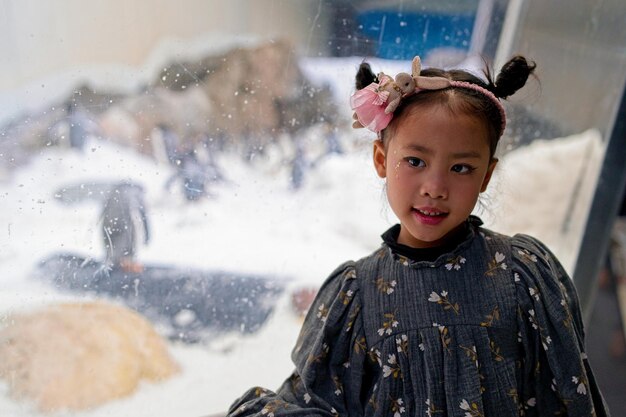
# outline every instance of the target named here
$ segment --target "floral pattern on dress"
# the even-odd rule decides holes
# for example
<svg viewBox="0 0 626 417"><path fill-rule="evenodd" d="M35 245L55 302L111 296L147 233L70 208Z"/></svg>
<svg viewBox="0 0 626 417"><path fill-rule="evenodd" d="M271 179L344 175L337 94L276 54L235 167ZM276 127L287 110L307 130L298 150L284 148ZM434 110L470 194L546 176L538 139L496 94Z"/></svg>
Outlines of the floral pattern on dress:
<svg viewBox="0 0 626 417"><path fill-rule="evenodd" d="M349 290L345 291L340 291L338 295L338 296L340 300L344 305L348 305L354 295L354 293L352 290Z"/></svg>
<svg viewBox="0 0 626 417"><path fill-rule="evenodd" d="M335 388L334 394L338 396L343 394L343 385L341 381L338 376L333 376L332 379L336 389Z"/></svg>
<svg viewBox="0 0 626 417"><path fill-rule="evenodd" d="M587 394L587 378L583 375L579 375L581 376L572 376L572 382L577 385L576 386L576 392L583 395Z"/></svg>
<svg viewBox="0 0 626 417"><path fill-rule="evenodd" d="M261 411L261 414L268 417L273 417L275 416L275 412L280 408L287 409L289 405L289 404L281 400L272 400L272 401L266 404Z"/></svg>
<svg viewBox="0 0 626 417"><path fill-rule="evenodd" d="M399 364L397 360L396 354L391 354L388 356L387 363L383 367L383 378L387 378L391 376L394 378L402 378L402 372Z"/></svg>
<svg viewBox="0 0 626 417"><path fill-rule="evenodd" d="M494 259L489 262L486 272L485 270L485 275L490 276L494 276L498 269L506 270L508 267L504 261L506 257L505 255L499 252L495 252Z"/></svg>
<svg viewBox="0 0 626 417"><path fill-rule="evenodd" d="M528 319L531 324L532 328L536 330L540 336L543 348L547 351L549 348L550 343L551 345L552 340L550 336L545 336L543 327L540 326L535 315L535 311L536 310L532 309L528 311Z"/></svg>
<svg viewBox="0 0 626 417"><path fill-rule="evenodd" d="M428 417L432 417L437 415L436 414L444 413L444 409L438 409L433 403L432 405L431 401L430 398L426 399L425 403L427 407L426 412L425 412Z"/></svg>
<svg viewBox="0 0 626 417"><path fill-rule="evenodd" d="M535 287L529 287L528 289L529 291L529 295L537 301L539 301L539 290Z"/></svg>
<svg viewBox="0 0 626 417"><path fill-rule="evenodd" d="M381 337L385 334L390 335L393 333L393 329L398 327L399 323L396 319L395 313L386 313L382 316L384 316L384 320L381 327L378 329L378 333Z"/></svg>
<svg viewBox="0 0 626 417"><path fill-rule="evenodd" d="M382 293L388 295L392 294L394 291L397 284L397 281L393 279L389 280L386 280L382 277L378 277L375 281L377 289Z"/></svg>
<svg viewBox="0 0 626 417"><path fill-rule="evenodd" d="M452 310L455 314L459 315L459 310L460 308L458 303L453 303L448 297L448 293L446 290L442 290L439 294L434 291L431 292L429 296L428 301L442 305L443 305L444 310Z"/></svg>
<svg viewBox="0 0 626 417"><path fill-rule="evenodd" d="M404 266L408 266L413 263L412 262L408 257L400 255L396 255L397 257L398 262L399 262Z"/></svg>
<svg viewBox="0 0 626 417"><path fill-rule="evenodd" d="M497 304L493 309L490 314L485 315L485 320L480 323L480 326L485 327L491 327L496 322L500 319L500 314L499 307Z"/></svg>
<svg viewBox="0 0 626 417"><path fill-rule="evenodd" d="M454 270L457 271L461 270L462 265L466 263L466 258L460 255L457 256L448 260L446 264L444 265L447 270L450 271Z"/></svg>
<svg viewBox="0 0 626 417"><path fill-rule="evenodd" d="M573 319L570 308L566 300L565 299L561 299L560 304L563 308L564 309L565 317L563 320L564 327L571 328L573 323Z"/></svg>
<svg viewBox="0 0 626 417"><path fill-rule="evenodd" d="M407 334L403 334L396 337L397 351L400 355L401 354L407 355L409 350L409 343Z"/></svg>
<svg viewBox="0 0 626 417"><path fill-rule="evenodd" d="M327 308L323 302L318 308L317 315L317 316L322 322L326 322L329 312L328 306Z"/></svg>
<svg viewBox="0 0 626 417"><path fill-rule="evenodd" d="M474 346L468 347L463 345L459 345L459 348L461 348L475 365L477 369L479 367L478 357L477 353L476 346Z"/></svg>
<svg viewBox="0 0 626 417"><path fill-rule="evenodd" d="M349 332L352 331L352 328L359 315L360 311L360 308L356 308L350 313L348 321L345 328L345 332Z"/></svg>
<svg viewBox="0 0 626 417"><path fill-rule="evenodd" d="M358 355L363 354L367 350L367 346L365 337L361 337L356 339L355 340L353 346L354 353Z"/></svg>
<svg viewBox="0 0 626 417"><path fill-rule="evenodd" d="M439 323L433 323L433 327L437 327L439 331L440 337L440 339L442 346L447 353L451 353L450 347L449 347L452 341L452 339L449 334L449 330L446 326L438 324Z"/></svg>
<svg viewBox="0 0 626 417"><path fill-rule="evenodd" d="M391 411L393 412L393 416L396 417L401 417L401 415L405 413L406 409L404 405L404 401L401 397L396 399L392 399L391 402Z"/></svg>
<svg viewBox="0 0 626 417"><path fill-rule="evenodd" d="M517 406L518 410L519 416L525 416L527 411L531 408L535 407L536 403L535 397L532 397L524 401L520 400L517 388L516 390L515 388L509 390L509 394L508 394Z"/></svg>
<svg viewBox="0 0 626 417"><path fill-rule="evenodd" d="M255 397L260 397L258 398L268 395L269 391L269 390L266 389L261 387L255 387L254 389L254 393Z"/></svg>
<svg viewBox="0 0 626 417"><path fill-rule="evenodd" d="M382 362L382 356L380 350L376 349L371 349L368 354L369 358L372 363L377 363L381 369L383 365Z"/></svg>
<svg viewBox="0 0 626 417"><path fill-rule="evenodd" d="M464 415L464 417L484 417L484 415L480 410L478 404L474 402L469 402L465 399L464 399L460 402L459 406L462 410L466 411Z"/></svg>
<svg viewBox="0 0 626 417"><path fill-rule="evenodd" d="M310 353L308 356L307 362L309 363L313 362L317 363L321 363L325 360L329 353L329 347L327 343L323 343L321 348L319 352L314 353Z"/></svg>
<svg viewBox="0 0 626 417"><path fill-rule="evenodd" d="M538 259L536 255L535 254L531 254L527 249L523 249L517 251L520 256L524 259L534 263L536 263Z"/></svg>
<svg viewBox="0 0 626 417"><path fill-rule="evenodd" d="M489 343L489 347L492 354L494 360L498 362L503 361L504 361L500 347L498 347L494 341L490 341Z"/></svg>

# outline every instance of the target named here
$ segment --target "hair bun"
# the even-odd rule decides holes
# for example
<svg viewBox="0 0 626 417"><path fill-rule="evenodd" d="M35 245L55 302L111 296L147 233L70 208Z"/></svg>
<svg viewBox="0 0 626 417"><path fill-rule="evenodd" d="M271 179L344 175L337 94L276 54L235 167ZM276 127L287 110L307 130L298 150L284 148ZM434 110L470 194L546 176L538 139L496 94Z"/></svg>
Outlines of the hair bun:
<svg viewBox="0 0 626 417"><path fill-rule="evenodd" d="M357 90L364 88L373 82L375 82L377 78L373 72L369 64L363 61L360 65L356 75L356 81L355 85Z"/></svg>
<svg viewBox="0 0 626 417"><path fill-rule="evenodd" d="M506 63L503 66L495 81L495 88L493 88L493 93L500 98L507 98L524 86L530 74L535 70L536 66L535 62L529 61L524 57L519 55L513 57Z"/></svg>

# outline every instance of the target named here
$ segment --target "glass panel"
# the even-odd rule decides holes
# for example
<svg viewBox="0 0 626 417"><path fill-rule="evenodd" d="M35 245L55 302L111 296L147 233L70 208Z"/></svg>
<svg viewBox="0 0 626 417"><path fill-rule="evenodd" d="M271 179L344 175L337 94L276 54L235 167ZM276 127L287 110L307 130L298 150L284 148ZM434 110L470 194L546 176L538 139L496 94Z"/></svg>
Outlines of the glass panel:
<svg viewBox="0 0 626 417"><path fill-rule="evenodd" d="M290 354L311 299L328 274L347 259L358 259L379 247L381 233L397 221L386 204L383 184L371 168L371 134L350 129L352 114L348 104L356 69L365 56L375 69L391 73L410 70L410 59L418 53L426 66L459 66L479 71L484 61L498 64L518 51L537 61L539 82L532 82L507 105L510 122L499 152L501 169L480 213L487 225L505 233L531 233L548 243L572 273L625 76L624 7L618 0L595 2L575 0L564 9L557 1L458 0L366 1L267 0L99 1L60 0L53 3L28 0L2 2L0 9L0 267L0 415L43 416L51 409L73 416L197 416L224 412L236 397L255 384L275 390L292 371Z"/></svg>
<svg viewBox="0 0 626 417"><path fill-rule="evenodd" d="M502 35L496 54L496 62L502 62L512 53L521 53L536 60L539 82L525 94L510 101L510 136L504 138L500 175L502 182L493 199L504 202L491 212L494 216L486 223L507 233L522 232L539 237L554 251L574 279L587 328L586 349L599 384L613 413L626 408L622 392L626 384L624 322L626 307L623 273L620 263L625 253L618 228L611 234L614 217L622 203L626 166L622 102L621 119L617 119L617 110L624 97L626 73L626 29L623 24L626 14L626 5L618 0L599 2L575 1L564 7L559 1L510 1ZM610 235L610 259L604 259Z"/></svg>
<svg viewBox="0 0 626 417"><path fill-rule="evenodd" d="M520 231L539 237L553 249L568 271L573 272L602 162L605 148L625 80L626 68L625 42L626 32L622 24L625 11L620 1L595 2L577 1L573 7L563 8L559 2L514 1L510 3L509 12L515 13L515 18L507 15L510 25L504 31L496 60L500 63L514 52L533 58L538 64L537 74L539 81L524 94L511 100L510 125L511 135L505 138L500 148L505 152L523 145L533 144L509 159L524 156L530 165L524 165L522 161L513 164L503 191L514 190L512 195L502 196L506 206L495 215L494 227L509 233ZM540 194L529 199L528 191L530 184L542 183Z"/></svg>

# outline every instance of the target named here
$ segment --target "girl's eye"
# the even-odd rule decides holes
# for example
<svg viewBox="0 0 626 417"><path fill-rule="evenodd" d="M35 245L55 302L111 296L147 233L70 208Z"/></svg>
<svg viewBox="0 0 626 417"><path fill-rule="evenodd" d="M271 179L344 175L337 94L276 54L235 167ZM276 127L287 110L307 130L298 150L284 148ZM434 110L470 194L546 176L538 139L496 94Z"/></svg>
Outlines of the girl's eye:
<svg viewBox="0 0 626 417"><path fill-rule="evenodd" d="M413 157L408 157L404 159L409 163L407 164L411 165L413 167L421 167L425 166L425 165L424 161L419 158Z"/></svg>
<svg viewBox="0 0 626 417"><path fill-rule="evenodd" d="M475 168L472 167L468 165L462 164L458 164L456 165L455 165L450 169L454 172L462 174L466 174L472 172Z"/></svg>

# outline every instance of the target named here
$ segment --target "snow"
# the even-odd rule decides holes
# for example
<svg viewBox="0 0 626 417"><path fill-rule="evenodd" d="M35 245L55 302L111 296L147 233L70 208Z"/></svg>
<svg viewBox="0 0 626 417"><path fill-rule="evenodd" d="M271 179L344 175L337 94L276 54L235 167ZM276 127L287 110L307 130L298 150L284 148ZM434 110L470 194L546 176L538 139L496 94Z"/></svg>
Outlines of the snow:
<svg viewBox="0 0 626 417"><path fill-rule="evenodd" d="M247 163L238 155L224 154L217 159L229 181L211 187L212 197L193 204L186 203L176 191L168 192L163 186L173 171L149 158L112 144L95 140L89 141L83 154L72 149L44 148L5 183L0 184L0 267L3 273L0 291L0 316L76 297L56 290L32 277L33 266L40 259L58 250L73 251L99 258L103 255L97 222L100 208L94 201L66 206L54 198L55 189L76 183L130 179L144 185L152 234L151 244L140 248L139 257L144 262L166 263L187 267L270 274L288 279L291 288L306 285L318 286L339 263L366 255L379 246L379 235L396 221L386 205L382 180L376 177L371 161L371 148L365 132L351 132L347 130L340 135L350 150L345 156L331 156L319 163L306 179L304 187L296 193L289 190L288 167L280 163L282 154L271 150ZM280 301L272 318L259 332L248 336L228 335L210 344L187 345L169 342L171 353L183 370L179 375L159 384L144 383L133 396L88 411L70 414L83 417L120 416L198 416L224 412L237 396L256 384L275 390L291 372L290 354L302 322L290 310L289 300L286 295ZM524 148L503 158L488 204L495 208L484 213L486 223L511 233L527 231L529 210L540 212L543 220L537 234L545 234L547 242L558 254L575 258L575 250L566 253L559 249L559 234L550 234L558 225L563 212L555 209L555 202L548 197L556 188L575 179L575 175L564 175L547 184L545 178L560 169L568 160L542 161L542 155L552 154L544 150L559 144L569 147L570 172L580 168L590 147L596 148L589 177L599 164L601 137L592 131L557 142L537 143L530 157ZM329 83L346 108L357 61L338 59L304 59L302 68L317 81ZM543 198L534 200L534 206L521 206L523 199L506 210L519 210L505 214L497 211L510 197L508 182L519 172L524 173L526 190L543 190ZM7 382L0 382L0 416L40 416L31 406L9 399ZM533 178L526 174L533 170L533 166L544 166L548 170ZM314 129L309 132L308 142L314 147L317 133ZM590 200L582 195L579 205L582 214ZM579 165L573 168L572 157Z"/></svg>
<svg viewBox="0 0 626 417"><path fill-rule="evenodd" d="M97 223L101 208L94 201L67 206L55 199L54 192L62 187L80 182L113 181L131 179L142 184L147 192L146 200L152 233L152 242L139 250L141 261L201 268L267 274L288 278L292 285L318 285L341 261L362 256L376 248L379 234L391 223L381 210L382 186L370 165L369 146L355 149L347 156L329 158L321 162L300 192L289 191L288 167L276 162L277 156L257 157L250 166L238 156L227 154L218 159L229 182L211 188L213 198L187 204L175 190L170 193L163 186L172 173L168 167L109 143L91 140L84 154L70 149L48 148L43 150L28 165L17 171L9 183L0 184L0 224L5 225L0 245L0 263L3 273L3 284L0 293L0 315L71 298L32 278L35 262L56 251L65 250L101 258L103 253ZM224 411L235 398L254 384L276 388L291 371L290 356L301 322L291 311L286 296L281 301L271 321L258 333L248 337L232 335L209 345L171 344L171 352L184 370L181 374L161 384L145 384L133 397L112 403L92 411L74 414L82 416L129 415L141 416L201 415ZM6 397L6 383L0 383L0 416L37 416L35 411Z"/></svg>
<svg viewBox="0 0 626 417"><path fill-rule="evenodd" d="M574 267L599 174L605 147L600 132L594 128L575 135L548 140L535 140L531 144L504 155L496 168L493 179L485 195L487 209L482 217L486 224L491 228L505 234L525 233L539 238L555 253L567 271L571 274Z"/></svg>

